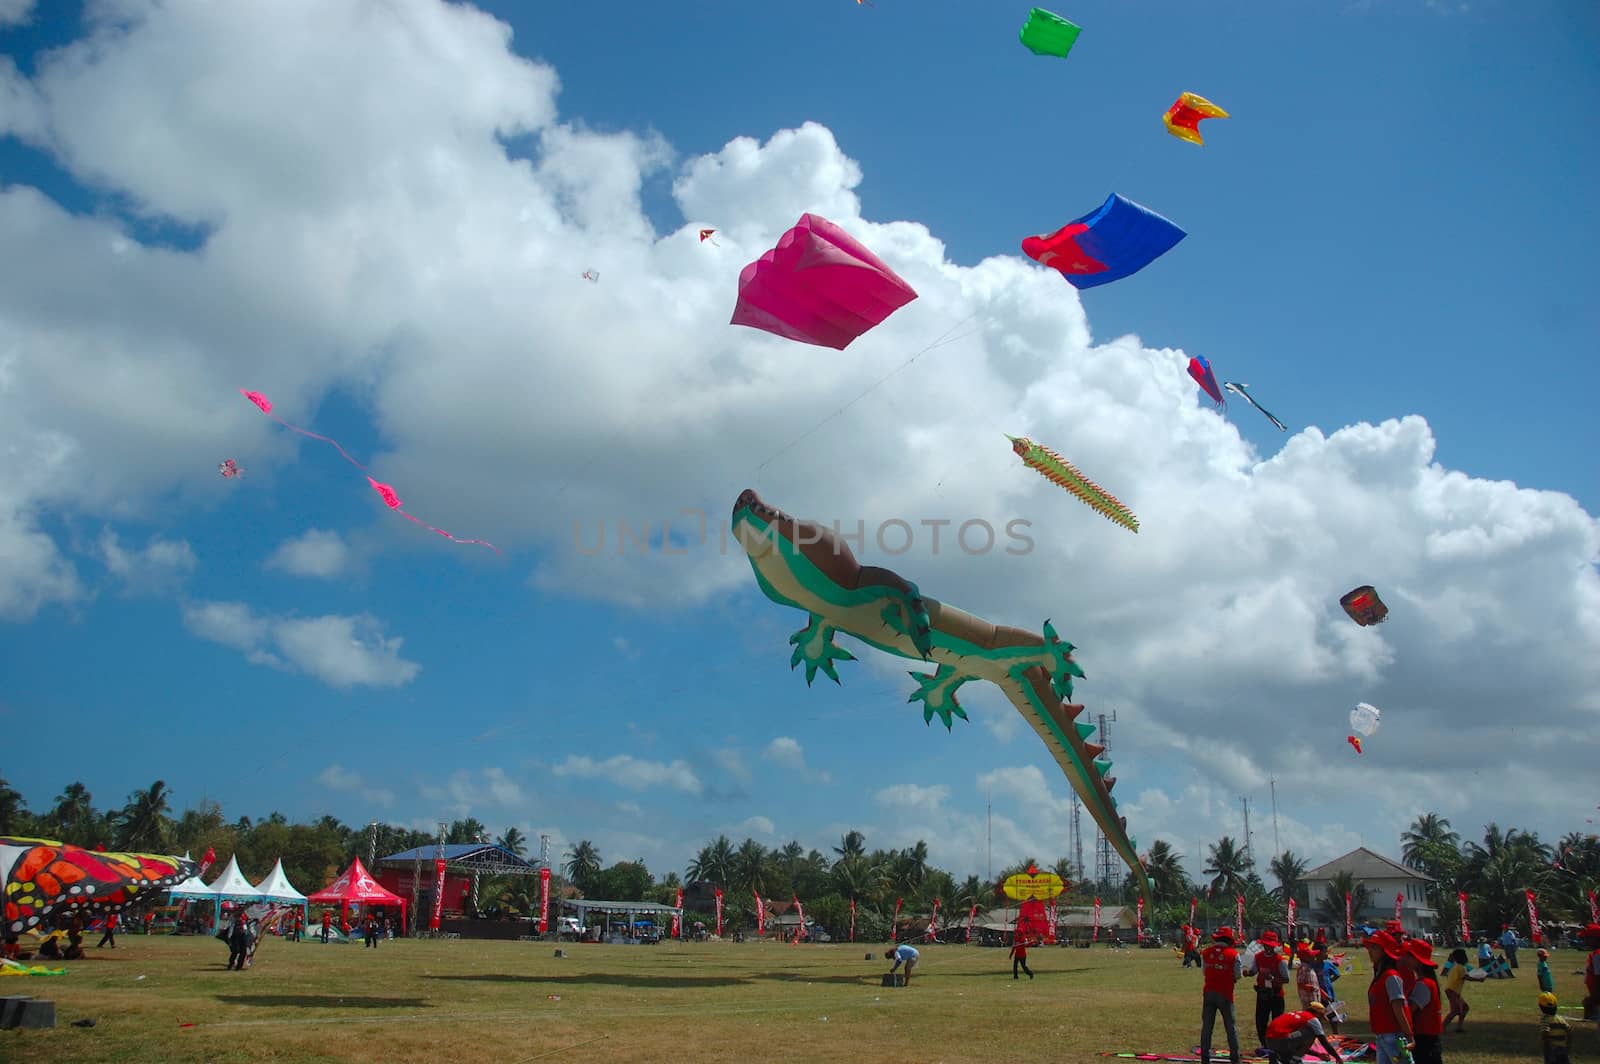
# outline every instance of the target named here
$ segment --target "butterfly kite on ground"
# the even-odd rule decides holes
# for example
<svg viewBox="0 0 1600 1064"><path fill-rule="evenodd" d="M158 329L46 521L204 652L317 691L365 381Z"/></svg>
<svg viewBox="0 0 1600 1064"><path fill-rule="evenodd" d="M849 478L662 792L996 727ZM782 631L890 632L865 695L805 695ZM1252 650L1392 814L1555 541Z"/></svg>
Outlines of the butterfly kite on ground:
<svg viewBox="0 0 1600 1064"><path fill-rule="evenodd" d="M352 457L335 440L303 429L286 421L274 413L271 401L261 393L240 388L240 392L263 412L274 420L297 433L333 445L346 460L364 473L369 484L379 495L387 506L409 521L460 544L467 545L473 544L486 546L500 554L499 548L484 540L459 538L444 530L428 524L403 510L401 501L392 486L376 481L370 474L367 468Z"/></svg>
<svg viewBox="0 0 1600 1064"><path fill-rule="evenodd" d="M1022 458L1025 464L1052 482L1066 489L1091 508L1119 525L1137 533L1139 522L1132 512L1111 494L1088 478L1057 453L1024 437L1007 436L1016 454Z"/></svg>
<svg viewBox="0 0 1600 1064"><path fill-rule="evenodd" d="M1224 382L1223 387L1227 391L1241 396L1277 427L1282 431L1287 431L1286 426L1269 411L1256 401L1247 391L1248 385L1234 382Z"/></svg>
<svg viewBox="0 0 1600 1064"><path fill-rule="evenodd" d="M1141 270L1180 242L1187 233L1161 215L1114 193L1098 209L1071 222L1051 234L1026 237L1021 244L1022 250L1031 258L1062 273L1066 280L1080 290L1123 279Z"/></svg>
<svg viewBox="0 0 1600 1064"><path fill-rule="evenodd" d="M1201 146L1203 141L1197 127L1200 120L1231 117L1226 111L1202 97L1185 91L1163 116L1163 121L1167 129L1172 135Z"/></svg>
<svg viewBox="0 0 1600 1064"><path fill-rule="evenodd" d="M1190 359L1188 366L1188 373L1213 401L1219 409L1225 408L1226 404L1218 385L1208 360L1202 356L1195 356Z"/></svg>
<svg viewBox="0 0 1600 1064"><path fill-rule="evenodd" d="M1019 39L1030 51L1039 56L1052 56L1066 58L1081 31L1080 27L1056 14L1040 8L1032 8L1028 19L1019 32Z"/></svg>
<svg viewBox="0 0 1600 1064"><path fill-rule="evenodd" d="M1372 586L1364 585L1347 592L1340 600L1340 604L1348 615L1362 627L1382 623L1388 615L1388 609Z"/></svg>
<svg viewBox="0 0 1600 1064"><path fill-rule="evenodd" d="M196 875L200 867L194 860L154 854L94 851L56 841L21 837L0 837L0 881L4 886L4 917L7 933L29 931L51 915L75 909L97 912L118 912L138 900Z"/></svg>
<svg viewBox="0 0 1600 1064"><path fill-rule="evenodd" d="M226 479L240 477L244 475L244 470L236 464L235 460L230 458L219 464L218 469L220 475Z"/></svg>
<svg viewBox="0 0 1600 1064"><path fill-rule="evenodd" d="M760 329L796 341L841 350L917 297L917 293L868 249L827 218L807 213L772 248L742 270L738 283L738 297L730 324Z"/></svg>

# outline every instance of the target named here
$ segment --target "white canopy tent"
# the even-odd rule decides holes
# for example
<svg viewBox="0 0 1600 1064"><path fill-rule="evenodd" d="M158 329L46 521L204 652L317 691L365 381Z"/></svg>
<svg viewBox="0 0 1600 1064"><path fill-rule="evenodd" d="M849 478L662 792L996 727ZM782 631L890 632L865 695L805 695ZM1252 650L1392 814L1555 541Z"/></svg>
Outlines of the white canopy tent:
<svg viewBox="0 0 1600 1064"><path fill-rule="evenodd" d="M300 906L303 918L307 910L307 898L292 886L285 874L280 856L271 873L255 886L264 900L287 903Z"/></svg>

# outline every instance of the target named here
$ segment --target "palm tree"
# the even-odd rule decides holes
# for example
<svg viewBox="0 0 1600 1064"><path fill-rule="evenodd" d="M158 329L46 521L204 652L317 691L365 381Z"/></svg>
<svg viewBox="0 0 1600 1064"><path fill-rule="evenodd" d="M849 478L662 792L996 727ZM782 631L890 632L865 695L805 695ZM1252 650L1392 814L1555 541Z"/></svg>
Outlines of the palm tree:
<svg viewBox="0 0 1600 1064"><path fill-rule="evenodd" d="M1427 871L1427 860L1436 856L1440 849L1459 850L1460 836L1451 829L1450 821L1430 812L1419 816L1402 835L1403 848L1402 853L1403 862L1412 868Z"/></svg>
<svg viewBox="0 0 1600 1064"><path fill-rule="evenodd" d="M1191 892L1187 875L1181 864L1183 855L1174 851L1170 844L1162 840L1155 840L1144 858L1145 875L1154 882L1153 894L1157 904L1181 900ZM1138 884L1131 884L1136 890Z"/></svg>
<svg viewBox="0 0 1600 1064"><path fill-rule="evenodd" d="M1230 899L1244 894L1248 874L1253 866L1253 860L1238 848L1233 837L1225 836L1210 848L1209 862L1202 870L1204 874L1211 877L1210 888L1211 892L1224 891Z"/></svg>
<svg viewBox="0 0 1600 1064"><path fill-rule="evenodd" d="M1279 883L1270 893L1284 902L1293 899L1299 904L1307 900L1304 896L1303 876L1307 870L1306 862L1297 856L1290 850L1285 850L1269 863L1269 871Z"/></svg>
<svg viewBox="0 0 1600 1064"><path fill-rule="evenodd" d="M171 831L171 825L166 815L170 811L169 794L164 781L156 780L149 789L133 791L129 802L116 817L116 837L118 848L126 851L153 852L163 849Z"/></svg>
<svg viewBox="0 0 1600 1064"><path fill-rule="evenodd" d="M517 827L513 826L508 828L504 834L495 840L495 844L519 857L523 856L527 849L527 838Z"/></svg>
<svg viewBox="0 0 1600 1064"><path fill-rule="evenodd" d="M23 836L31 835L33 818L28 812L27 807L22 795L11 787L4 779L0 777L0 835Z"/></svg>
<svg viewBox="0 0 1600 1064"><path fill-rule="evenodd" d="M55 799L55 804L47 820L63 842L79 845L92 845L89 835L94 831L90 823L96 818L92 803L92 796L81 782L74 781Z"/></svg>
<svg viewBox="0 0 1600 1064"><path fill-rule="evenodd" d="M842 836L840 846L832 848L839 857L860 857L865 855L865 839L862 832L855 830L850 830Z"/></svg>
<svg viewBox="0 0 1600 1064"><path fill-rule="evenodd" d="M579 890L586 893L589 884L600 871L602 866L600 853L591 840L581 840L565 855L567 859L564 868L567 877Z"/></svg>
<svg viewBox="0 0 1600 1064"><path fill-rule="evenodd" d="M1361 912L1371 901L1371 892L1365 884L1356 881L1352 872L1341 871L1334 874L1320 899L1315 899L1314 915L1318 922L1334 928L1343 928L1346 914L1346 896L1350 897L1349 908L1353 923L1359 921Z"/></svg>
<svg viewBox="0 0 1600 1064"><path fill-rule="evenodd" d="M746 893L753 892L767 894L773 880L771 862L766 848L748 837L734 853L732 861L733 880L736 886Z"/></svg>

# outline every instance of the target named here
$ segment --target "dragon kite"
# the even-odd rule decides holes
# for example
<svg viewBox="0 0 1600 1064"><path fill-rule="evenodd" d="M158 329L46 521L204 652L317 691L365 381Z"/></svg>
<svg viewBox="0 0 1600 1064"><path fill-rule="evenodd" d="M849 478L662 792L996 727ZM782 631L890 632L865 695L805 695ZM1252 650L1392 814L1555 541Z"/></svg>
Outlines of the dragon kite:
<svg viewBox="0 0 1600 1064"><path fill-rule="evenodd" d="M765 503L748 488L738 496L732 511L732 532L747 554L762 592L772 601L807 612L808 625L792 636L791 669L804 661L808 686L819 669L838 684L836 662L856 659L833 641L840 630L883 652L937 665L933 674L911 672L919 686L907 701L922 701L925 723L937 714L949 730L953 717L968 718L956 699L956 690L970 680L987 680L999 687L1041 739L1112 845L1136 876L1148 904L1153 904L1152 888L1111 792L1115 782L1102 745L1086 742L1096 727L1079 719L1085 707L1062 701L1072 695L1072 678L1085 676L1072 657L1073 645L1062 640L1047 620L1040 635L1012 627L996 625L921 594L916 585L887 569L861 565L838 532L814 522L799 520Z"/></svg>

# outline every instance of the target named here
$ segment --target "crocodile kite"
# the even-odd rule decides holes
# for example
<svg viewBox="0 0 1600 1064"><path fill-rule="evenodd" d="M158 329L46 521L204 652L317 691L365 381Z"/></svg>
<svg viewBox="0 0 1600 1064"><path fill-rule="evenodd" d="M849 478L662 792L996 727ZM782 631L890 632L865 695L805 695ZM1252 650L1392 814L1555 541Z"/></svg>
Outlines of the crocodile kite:
<svg viewBox="0 0 1600 1064"><path fill-rule="evenodd" d="M1039 736L1116 851L1135 874L1148 903L1153 905L1152 888L1111 792L1115 782L1102 746L1085 741L1095 726L1078 720L1085 707L1062 702L1072 694L1072 678L1085 675L1072 658L1073 644L1062 641L1047 620L1042 636L1013 627L996 625L921 594L916 585L887 569L861 565L836 530L795 518L764 503L753 490L741 492L732 511L732 533L747 553L761 591L772 601L807 612L809 624L789 638L794 647L791 668L804 661L808 686L819 669L838 684L835 661L856 659L833 641L841 630L886 653L937 664L934 674L911 673L920 686L907 701L923 701L925 723L937 714L949 730L954 716L969 719L955 697L958 688L970 680L987 680L999 687Z"/></svg>

